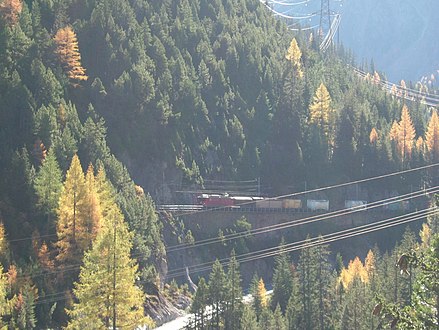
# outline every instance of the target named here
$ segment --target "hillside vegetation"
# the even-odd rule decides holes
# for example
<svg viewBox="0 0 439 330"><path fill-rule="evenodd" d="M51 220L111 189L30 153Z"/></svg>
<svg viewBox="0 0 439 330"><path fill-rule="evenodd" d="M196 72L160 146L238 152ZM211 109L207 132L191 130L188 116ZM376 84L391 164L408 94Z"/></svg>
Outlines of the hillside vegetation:
<svg viewBox="0 0 439 330"><path fill-rule="evenodd" d="M359 79L346 64L351 58L334 50L325 56L316 51L317 39L311 34L293 34L271 16L257 0L162 0L0 0L0 197L1 243L1 260L9 280L4 303L0 300L0 311L6 306L3 321L12 327L23 329L66 326L85 328L93 324L93 311L83 306L101 303L108 308L97 324L108 327L114 320L110 305L128 306L120 322L130 322L141 314L142 302L161 290L166 272L166 252L162 237L162 225L155 211L154 200L161 196L163 202L173 197L167 192L190 186L201 187L206 179L245 180L260 177L266 193L276 194L365 177L436 162L439 158L437 113L418 103L403 104L373 83L379 76L365 80ZM410 176L388 182L385 193L373 185L369 188L382 194L392 191L403 192L430 181L436 174ZM103 302L94 301L83 288L89 284L108 298ZM110 281L110 273L121 277L124 284L115 295L115 280ZM121 292L132 292L133 301L120 300ZM6 289L5 275L0 278L0 294ZM101 278L95 268L108 272ZM89 317L81 324L81 315Z"/></svg>

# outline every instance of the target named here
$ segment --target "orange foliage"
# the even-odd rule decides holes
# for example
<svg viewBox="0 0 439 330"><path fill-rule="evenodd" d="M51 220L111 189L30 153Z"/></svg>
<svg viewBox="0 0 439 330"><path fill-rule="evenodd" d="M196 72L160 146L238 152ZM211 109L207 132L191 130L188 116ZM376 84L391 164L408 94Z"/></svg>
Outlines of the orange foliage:
<svg viewBox="0 0 439 330"><path fill-rule="evenodd" d="M376 129L375 128L371 128L373 129L371 130L369 138L370 138L370 144L376 144L378 139L378 134Z"/></svg>
<svg viewBox="0 0 439 330"><path fill-rule="evenodd" d="M439 120L438 116L437 111L433 110L432 116L429 122L426 134L426 145L430 155L432 161L435 162L439 159Z"/></svg>
<svg viewBox="0 0 439 330"><path fill-rule="evenodd" d="M76 35L71 26L67 26L58 30L54 37L54 39L56 46L56 53L58 58L67 74L69 79L77 81L87 80L88 78L85 73L85 69L81 66L81 55L80 55L78 43Z"/></svg>
<svg viewBox="0 0 439 330"><path fill-rule="evenodd" d="M362 263L360 259L357 256L355 259L350 261L347 268L342 269L339 279L339 284L340 282L347 291L350 286L354 281L355 279L359 279L363 283L367 284L369 281L369 276L365 266Z"/></svg>
<svg viewBox="0 0 439 330"><path fill-rule="evenodd" d="M37 163L41 164L45 159L47 155L47 151L45 146L43 142L39 139L37 139L34 144L33 150L32 153Z"/></svg>
<svg viewBox="0 0 439 330"><path fill-rule="evenodd" d="M396 145L397 151L402 160L410 159L412 152L412 150L415 140L416 133L409 112L408 108L405 104L402 110L401 119L399 123L395 121L394 122L390 131L389 136L391 140L395 141Z"/></svg>
<svg viewBox="0 0 439 330"><path fill-rule="evenodd" d="M376 269L376 262L375 257L372 251L370 249L365 260L365 271L366 271L369 278L370 278L375 271Z"/></svg>
<svg viewBox="0 0 439 330"><path fill-rule="evenodd" d="M42 267L46 269L53 269L54 267L54 262L51 258L50 256L50 252L45 242L44 241L38 252L38 259Z"/></svg>
<svg viewBox="0 0 439 330"><path fill-rule="evenodd" d="M18 21L19 15L21 13L22 9L22 1L20 0L2 0L0 3L0 16L4 19L7 24L11 26L15 25Z"/></svg>
<svg viewBox="0 0 439 330"><path fill-rule="evenodd" d="M11 265L8 270L7 275L9 285L12 286L16 284L17 282L17 277L18 273L17 269L15 265Z"/></svg>
<svg viewBox="0 0 439 330"><path fill-rule="evenodd" d="M264 282L262 278L261 277L258 283L258 287L257 294L259 298L261 303L261 307L265 308L268 305L266 293L266 290Z"/></svg>
<svg viewBox="0 0 439 330"><path fill-rule="evenodd" d="M138 185L135 185L136 195L140 197L144 195L144 191L142 187Z"/></svg>

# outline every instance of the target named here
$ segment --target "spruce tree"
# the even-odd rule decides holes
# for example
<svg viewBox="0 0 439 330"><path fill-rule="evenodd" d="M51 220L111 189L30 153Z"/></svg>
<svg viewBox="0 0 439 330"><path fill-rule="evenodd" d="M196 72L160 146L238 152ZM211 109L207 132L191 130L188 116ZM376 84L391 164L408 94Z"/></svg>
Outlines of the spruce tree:
<svg viewBox="0 0 439 330"><path fill-rule="evenodd" d="M239 265L236 259L234 250L232 251L228 267L227 278L227 293L225 315L225 327L229 329L236 329L240 327L239 322L242 312L243 305L242 300L242 296L241 279L239 269Z"/></svg>
<svg viewBox="0 0 439 330"><path fill-rule="evenodd" d="M61 192L62 192L62 173L57 162L54 152L50 150L42 164L34 180L34 187L37 197L37 205L42 212L47 216L47 222L48 226L55 226L52 222L56 215L56 209L57 211Z"/></svg>
<svg viewBox="0 0 439 330"><path fill-rule="evenodd" d="M218 328L223 320L224 316L225 303L227 298L227 280L222 266L220 262L216 260L212 268L209 278L208 286L208 290L209 304L212 305L212 324Z"/></svg>
<svg viewBox="0 0 439 330"><path fill-rule="evenodd" d="M204 329L207 325L206 314L206 310L208 299L208 287L204 278L201 278L198 283L197 290L191 305L190 311L194 314L195 328L196 330L197 328Z"/></svg>
<svg viewBox="0 0 439 330"><path fill-rule="evenodd" d="M244 305L243 310L242 316L240 322L241 326L240 330L258 330L260 329L258 325L256 315L252 307L248 305Z"/></svg>
<svg viewBox="0 0 439 330"><path fill-rule="evenodd" d="M271 306L273 310L274 310L278 304L283 312L284 312L288 303L288 301L292 293L293 287L293 282L291 270L291 264L289 258L288 253L284 251L284 246L283 240L279 248L279 253L275 259L275 267L273 277L273 294L271 300Z"/></svg>

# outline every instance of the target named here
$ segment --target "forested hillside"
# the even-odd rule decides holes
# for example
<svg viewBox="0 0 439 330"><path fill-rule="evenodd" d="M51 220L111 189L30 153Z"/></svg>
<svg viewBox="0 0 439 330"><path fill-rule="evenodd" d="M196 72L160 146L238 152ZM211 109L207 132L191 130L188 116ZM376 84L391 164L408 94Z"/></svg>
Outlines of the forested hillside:
<svg viewBox="0 0 439 330"><path fill-rule="evenodd" d="M352 62L350 57L334 50L326 55L318 54L314 34L292 34L283 23L274 19L257 0L184 0L180 1L120 0L0 0L0 222L1 259L5 275L0 276L0 309L5 324L21 329L68 326L74 329L94 326L108 328L115 319L115 304L127 307L118 316L121 324L150 323L150 318L140 319L144 301L162 289L166 268L166 252L162 237L163 226L155 212L154 202L171 201L176 190L190 186L200 188L207 179L244 180L260 177L266 193L271 195L341 182L437 162L439 158L439 123L436 111L418 103L404 104L378 87L378 73L365 80L358 78L345 63ZM389 181L385 190L371 185L370 190L377 194L400 193L431 182L437 172ZM102 292L102 302L87 291L91 287L96 292ZM102 313L97 324L95 310L86 306L98 306ZM121 281L116 291L115 276ZM122 299L125 293L133 299Z"/></svg>

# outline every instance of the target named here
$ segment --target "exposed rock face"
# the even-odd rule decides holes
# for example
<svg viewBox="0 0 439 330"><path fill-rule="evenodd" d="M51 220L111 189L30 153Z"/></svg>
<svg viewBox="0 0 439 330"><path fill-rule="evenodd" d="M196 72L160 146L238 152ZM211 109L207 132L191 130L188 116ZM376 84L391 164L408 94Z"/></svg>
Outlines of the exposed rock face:
<svg viewBox="0 0 439 330"><path fill-rule="evenodd" d="M145 305L145 309L150 317L154 320L157 326L161 325L185 314L185 310L190 306L191 302L190 298L181 294L176 297L173 302L167 299L162 293L157 290L157 291L147 297L147 302Z"/></svg>

